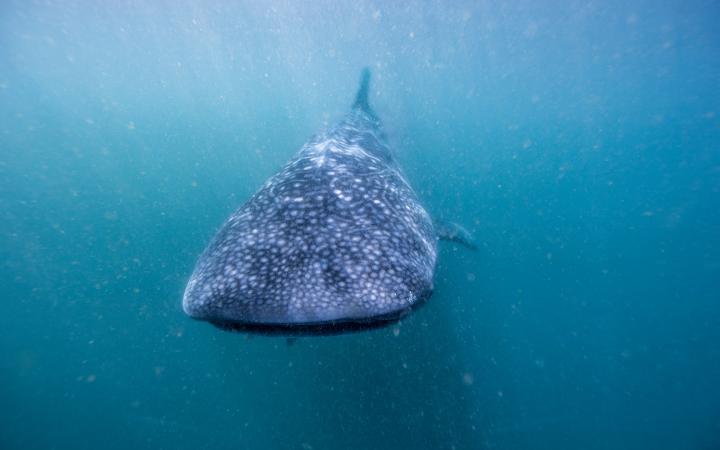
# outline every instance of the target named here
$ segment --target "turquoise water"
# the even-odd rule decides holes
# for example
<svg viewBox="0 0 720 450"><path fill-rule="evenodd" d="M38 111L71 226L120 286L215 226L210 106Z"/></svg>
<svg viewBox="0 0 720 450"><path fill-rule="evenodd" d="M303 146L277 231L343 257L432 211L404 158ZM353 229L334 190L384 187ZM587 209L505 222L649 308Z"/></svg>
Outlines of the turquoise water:
<svg viewBox="0 0 720 450"><path fill-rule="evenodd" d="M0 236L2 311L0 320L0 448L453 449L720 449L720 214L720 5L713 1L630 2L410 2L403 6L381 2L3 2L0 6ZM395 327L342 336L303 338L290 347L283 338L227 333L183 316L181 296L198 255L225 218L291 157L309 136L342 117L351 104L361 68L367 64L375 72L370 102L383 120L401 166L432 214L465 225L481 246L476 253L443 241L436 276L436 291L429 303Z"/></svg>

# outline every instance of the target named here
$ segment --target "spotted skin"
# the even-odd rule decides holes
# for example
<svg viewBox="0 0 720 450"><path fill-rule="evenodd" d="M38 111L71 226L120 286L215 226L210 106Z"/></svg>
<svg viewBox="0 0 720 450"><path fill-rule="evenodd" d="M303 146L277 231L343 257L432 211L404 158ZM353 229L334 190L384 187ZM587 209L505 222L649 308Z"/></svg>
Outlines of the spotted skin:
<svg viewBox="0 0 720 450"><path fill-rule="evenodd" d="M193 318L209 321L224 328L247 330L319 330L332 331L379 326L397 319L427 298L432 292L437 243L432 221L394 161L378 120L366 103L359 106L355 108L335 127L309 141L281 171L269 179L253 197L229 218L200 257L186 289L183 301L184 311Z"/></svg>

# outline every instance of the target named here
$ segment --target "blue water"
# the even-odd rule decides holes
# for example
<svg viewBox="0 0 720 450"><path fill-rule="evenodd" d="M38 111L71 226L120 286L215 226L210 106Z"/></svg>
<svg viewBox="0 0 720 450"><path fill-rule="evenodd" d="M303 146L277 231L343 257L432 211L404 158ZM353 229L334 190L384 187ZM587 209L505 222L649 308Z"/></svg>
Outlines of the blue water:
<svg viewBox="0 0 720 450"><path fill-rule="evenodd" d="M715 1L659 1L377 2L2 1L0 19L0 448L325 449L720 449L720 27L720 4ZM351 103L362 66L374 69L371 102L385 124L399 163L431 213L471 229L481 247L476 253L443 241L436 276L436 291L429 303L396 326L362 333L301 339L289 347L283 338L227 333L183 316L181 296L198 255L225 218L287 161L309 136L342 117Z"/></svg>

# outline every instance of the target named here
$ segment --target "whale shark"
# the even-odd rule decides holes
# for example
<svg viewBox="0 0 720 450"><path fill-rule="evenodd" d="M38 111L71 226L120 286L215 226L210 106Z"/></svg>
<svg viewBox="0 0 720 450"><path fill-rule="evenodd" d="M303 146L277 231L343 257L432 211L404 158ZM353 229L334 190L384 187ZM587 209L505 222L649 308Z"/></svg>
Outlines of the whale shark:
<svg viewBox="0 0 720 450"><path fill-rule="evenodd" d="M432 295L439 236L474 246L467 230L453 224L434 222L397 164L380 120L368 101L371 73L365 68L351 109L339 123L311 138L283 168L273 176L243 205L230 216L198 259L183 296L183 310L189 316L227 330L286 335L330 334L381 327L399 320L424 303Z"/></svg>

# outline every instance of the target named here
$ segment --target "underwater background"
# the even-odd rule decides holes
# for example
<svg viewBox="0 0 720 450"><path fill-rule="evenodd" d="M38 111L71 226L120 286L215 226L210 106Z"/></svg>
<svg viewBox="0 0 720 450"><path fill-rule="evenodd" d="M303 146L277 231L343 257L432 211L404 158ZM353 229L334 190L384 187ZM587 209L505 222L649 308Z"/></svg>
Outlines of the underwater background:
<svg viewBox="0 0 720 450"><path fill-rule="evenodd" d="M0 449L400 449L720 449L720 4L716 1L514 1L506 2L256 1L1 1L0 16ZM183 315L181 296L197 257L223 221L312 136L348 112L364 65L374 70L370 102L382 119L403 170L431 213L469 228L481 247L475 252L441 241L435 293L426 305L395 326L339 336L302 338L289 347L283 338L227 333Z"/></svg>

